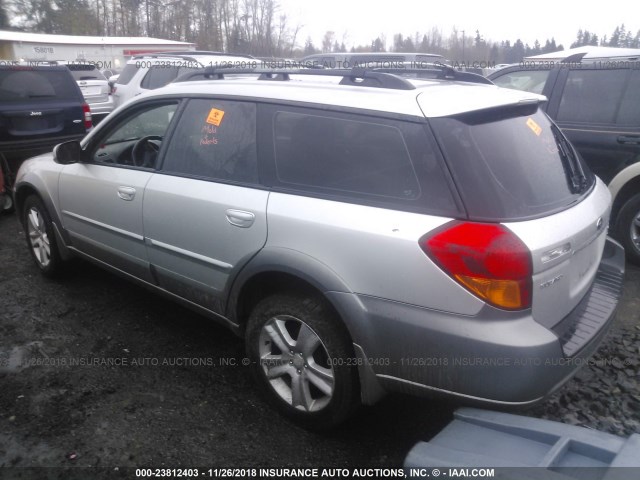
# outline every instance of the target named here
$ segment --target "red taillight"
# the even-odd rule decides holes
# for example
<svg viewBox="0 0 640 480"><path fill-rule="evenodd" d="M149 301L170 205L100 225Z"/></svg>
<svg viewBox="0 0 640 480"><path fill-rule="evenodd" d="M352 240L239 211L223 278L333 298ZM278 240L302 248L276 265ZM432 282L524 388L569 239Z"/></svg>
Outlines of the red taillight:
<svg viewBox="0 0 640 480"><path fill-rule="evenodd" d="M514 233L498 224L462 223L454 222L420 240L420 245L424 252L441 268L449 275L470 291L488 303L497 307L510 310L517 310L529 308L531 304L532 282L532 265L530 251Z"/></svg>
<svg viewBox="0 0 640 480"><path fill-rule="evenodd" d="M90 130L93 126L92 121L92 116L90 108L88 104L84 102L83 106L84 124L86 130Z"/></svg>

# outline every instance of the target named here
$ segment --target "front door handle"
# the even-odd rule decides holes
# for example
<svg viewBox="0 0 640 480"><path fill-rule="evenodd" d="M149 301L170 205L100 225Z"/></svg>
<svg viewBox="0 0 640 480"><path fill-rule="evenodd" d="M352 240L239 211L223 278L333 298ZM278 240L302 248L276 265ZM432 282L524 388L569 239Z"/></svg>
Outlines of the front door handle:
<svg viewBox="0 0 640 480"><path fill-rule="evenodd" d="M130 201L134 200L136 192L136 191L133 187L119 186L117 194L119 198L126 201Z"/></svg>
<svg viewBox="0 0 640 480"><path fill-rule="evenodd" d="M253 213L245 211L232 209L228 209L226 212L226 217L229 223L235 226L242 228L248 228L252 226L255 220L255 216Z"/></svg>
<svg viewBox="0 0 640 480"><path fill-rule="evenodd" d="M617 138L617 142L621 144L640 144L640 135L624 135L622 136L618 136Z"/></svg>

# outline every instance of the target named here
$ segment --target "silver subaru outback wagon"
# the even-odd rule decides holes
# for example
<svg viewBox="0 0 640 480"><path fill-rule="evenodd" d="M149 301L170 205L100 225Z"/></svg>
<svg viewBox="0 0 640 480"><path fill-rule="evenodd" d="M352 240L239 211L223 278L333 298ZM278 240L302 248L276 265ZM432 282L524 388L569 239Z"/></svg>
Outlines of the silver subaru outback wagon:
<svg viewBox="0 0 640 480"><path fill-rule="evenodd" d="M506 407L534 404L564 384L597 348L613 318L621 294L624 265L623 249L606 235L611 201L607 187L591 173L569 142L538 106L544 97L497 87L481 77L440 66L410 78L382 71L269 71L252 74L206 69L125 104L81 141L58 145L53 153L27 160L19 172L14 191L30 252L43 275L56 275L70 257L79 256L174 299L242 335L256 380L266 398L286 416L309 428L330 428L347 418L359 404L372 404L388 392L451 397L471 403Z"/></svg>

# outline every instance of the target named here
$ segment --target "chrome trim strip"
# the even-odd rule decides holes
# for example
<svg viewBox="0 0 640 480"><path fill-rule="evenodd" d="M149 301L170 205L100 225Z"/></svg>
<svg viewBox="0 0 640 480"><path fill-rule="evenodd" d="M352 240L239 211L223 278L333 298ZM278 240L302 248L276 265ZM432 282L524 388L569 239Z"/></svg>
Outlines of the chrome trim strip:
<svg viewBox="0 0 640 480"><path fill-rule="evenodd" d="M436 393L468 400L473 401L481 402L488 404L506 406L528 406L537 403L546 397L540 397L532 400L521 402L503 401L484 398L460 393L426 385L400 378L383 374L376 374L377 378L392 381L418 390L429 391ZM552 391L556 390L555 386Z"/></svg>
<svg viewBox="0 0 640 480"><path fill-rule="evenodd" d="M117 228L80 215L64 210L63 209L62 213L76 219L96 226L119 234L125 236L132 238L139 241L144 241L144 237L141 235Z"/></svg>
<svg viewBox="0 0 640 480"><path fill-rule="evenodd" d="M214 266L220 268L224 270L231 270L233 267L233 265L196 253L168 244L149 238L145 239L152 245L185 256Z"/></svg>

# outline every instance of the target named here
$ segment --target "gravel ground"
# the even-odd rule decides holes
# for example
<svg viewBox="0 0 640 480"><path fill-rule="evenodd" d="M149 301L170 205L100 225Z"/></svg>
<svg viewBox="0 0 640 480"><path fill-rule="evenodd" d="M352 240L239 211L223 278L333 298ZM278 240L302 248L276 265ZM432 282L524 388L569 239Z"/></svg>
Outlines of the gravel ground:
<svg viewBox="0 0 640 480"><path fill-rule="evenodd" d="M244 356L242 341L207 320L81 261L63 282L43 279L28 256L16 216L0 217L0 360L6 359L0 366L0 466L171 467L205 466L399 468L409 450L418 440L428 440L450 421L454 404L393 395L373 407L362 409L354 419L335 432L320 434L306 432L284 421L258 398L248 371L239 364ZM640 391L638 387L640 368L640 269L628 267L624 298L610 335L589 365L548 401L520 413L556 420L622 435L640 432ZM71 359L128 358L129 365L70 365ZM180 363L180 358L210 359L215 367ZM161 367L144 359L174 362Z"/></svg>

